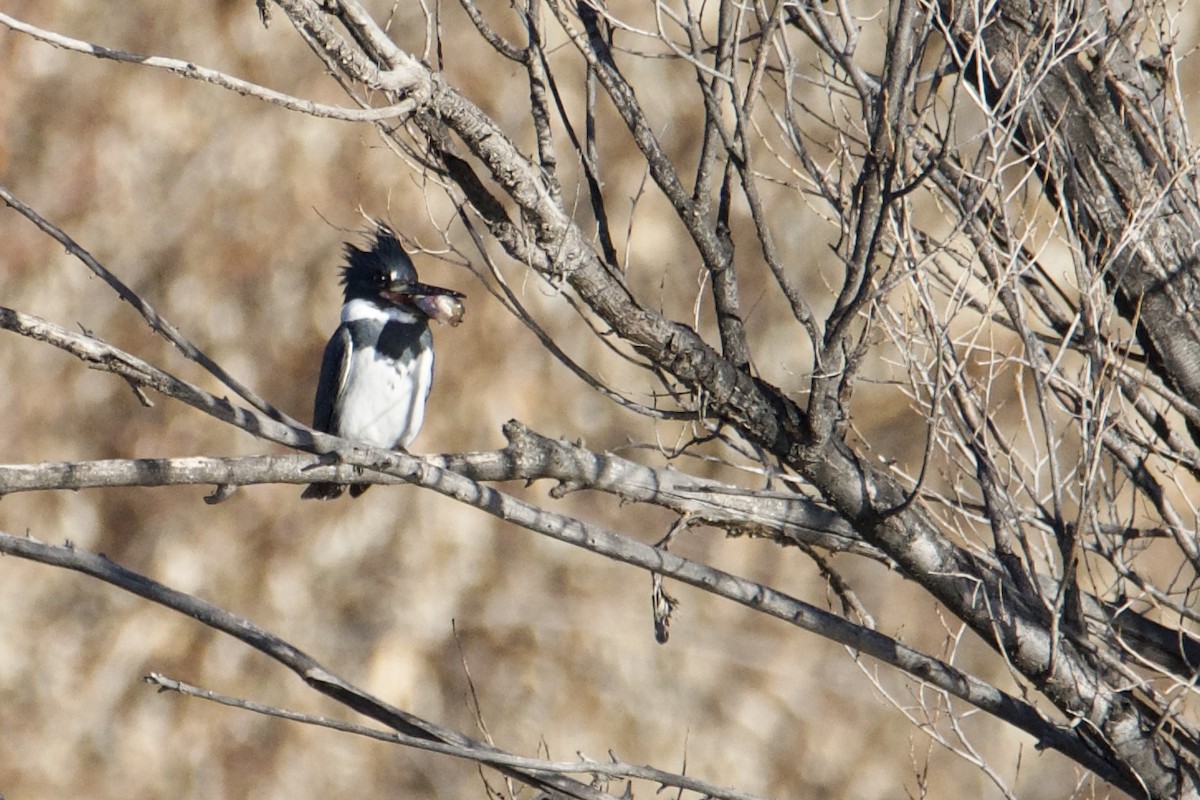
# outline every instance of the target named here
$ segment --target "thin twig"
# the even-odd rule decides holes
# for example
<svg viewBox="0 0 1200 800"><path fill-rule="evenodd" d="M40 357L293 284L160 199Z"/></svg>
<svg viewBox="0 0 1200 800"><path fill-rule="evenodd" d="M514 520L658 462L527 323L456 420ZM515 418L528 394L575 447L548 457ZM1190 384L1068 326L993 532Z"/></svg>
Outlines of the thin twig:
<svg viewBox="0 0 1200 800"><path fill-rule="evenodd" d="M452 745L463 751L504 754L485 744L401 710L367 693L328 670L314 659L287 641L245 619L196 597L171 588L121 566L101 556L69 546L56 547L28 538L0 532L0 553L76 571L98 579L190 617L215 630L225 633L270 657L291 670L315 690L362 714L412 738ZM495 765L501 770L532 786L543 788L556 797L568 797L583 800L614 800L609 796L564 776L516 766Z"/></svg>
<svg viewBox="0 0 1200 800"><path fill-rule="evenodd" d="M55 47L99 58L160 69L188 78L215 85L232 91L311 116L354 122L371 122L407 116L416 105L411 99L384 107L359 109L328 105L291 96L245 80L190 62L167 57L143 55L109 48L43 29L0 12L0 24Z"/></svg>
<svg viewBox="0 0 1200 800"><path fill-rule="evenodd" d="M235 378L198 348L177 328L157 312L150 304L106 268L62 230L19 199L5 185L0 185L0 199L35 224L41 230L64 246L69 254L74 256L117 292L118 296L136 309L153 329L174 346L186 357L198 364L257 409L273 419L286 424L295 424L294 420L276 409Z"/></svg>
<svg viewBox="0 0 1200 800"><path fill-rule="evenodd" d="M683 775L617 761L599 762L590 761L568 762L530 758L507 753L495 747L491 742L464 744L436 741L399 732L374 729L322 716L309 715L211 691L156 673L149 673L144 679L146 683L159 687L161 691L170 691L267 716L319 727L473 761L497 768L507 768L532 773L584 774L614 779L639 779L692 791L723 800L761 800L758 796L719 786Z"/></svg>

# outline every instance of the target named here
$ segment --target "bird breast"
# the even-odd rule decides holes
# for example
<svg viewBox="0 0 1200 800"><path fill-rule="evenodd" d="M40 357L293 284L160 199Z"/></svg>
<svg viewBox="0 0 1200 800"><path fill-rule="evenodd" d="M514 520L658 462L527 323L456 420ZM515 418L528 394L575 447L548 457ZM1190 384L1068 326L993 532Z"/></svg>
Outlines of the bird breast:
<svg viewBox="0 0 1200 800"><path fill-rule="evenodd" d="M434 353L429 347L410 351L410 358L392 359L373 348L356 348L350 359L339 418L339 434L346 438L365 442L381 448L407 448L416 437L423 423L426 399L431 385Z"/></svg>
<svg viewBox="0 0 1200 800"><path fill-rule="evenodd" d="M344 323L350 334L350 352L334 414L339 435L383 448L407 448L417 435L423 423L426 400L431 387L434 358L431 335L427 323L409 311L394 308L382 309L361 306L344 310Z"/></svg>

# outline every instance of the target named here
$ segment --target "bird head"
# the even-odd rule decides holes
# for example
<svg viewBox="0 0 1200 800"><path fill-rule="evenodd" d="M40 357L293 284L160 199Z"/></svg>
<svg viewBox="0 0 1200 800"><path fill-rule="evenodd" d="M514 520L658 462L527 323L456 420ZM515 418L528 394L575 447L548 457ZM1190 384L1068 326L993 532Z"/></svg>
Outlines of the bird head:
<svg viewBox="0 0 1200 800"><path fill-rule="evenodd" d="M462 294L453 290L420 283L413 263L402 247L394 231L385 223L377 222L375 231L370 236L370 247L365 251L348 242L345 247L347 262L342 271L345 300L366 300L382 307L390 306L411 308L438 322L458 325L463 315Z"/></svg>

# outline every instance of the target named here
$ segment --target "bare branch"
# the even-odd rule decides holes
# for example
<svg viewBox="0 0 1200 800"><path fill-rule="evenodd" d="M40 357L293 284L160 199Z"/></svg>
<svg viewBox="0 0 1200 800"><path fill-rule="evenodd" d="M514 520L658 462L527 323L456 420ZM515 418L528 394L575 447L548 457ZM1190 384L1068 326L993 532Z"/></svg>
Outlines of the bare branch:
<svg viewBox="0 0 1200 800"><path fill-rule="evenodd" d="M228 90L315 117L354 122L375 122L387 119L407 116L416 104L408 100L380 108L348 108L323 104L291 96L193 63L166 57L142 55L109 48L45 30L0 12L0 24L56 47L102 59L135 64L167 71L188 78L215 85Z"/></svg>
<svg viewBox="0 0 1200 800"><path fill-rule="evenodd" d="M187 339L184 334L157 312L153 307L108 270L64 232L16 197L4 186L0 184L0 199L31 221L40 229L64 246L69 253L77 258L95 274L112 287L122 299L134 307L157 333L161 335L189 359L197 363L261 412L282 423L295 423L242 384Z"/></svg>
<svg viewBox="0 0 1200 800"><path fill-rule="evenodd" d="M0 532L0 553L6 554L76 571L98 579L192 618L207 626L231 636L268 656L289 669L315 690L364 715L413 738L451 745L459 751L453 754L467 757L472 752L504 754L485 744L401 710L367 693L333 673L295 646L249 621L196 597L173 589L127 569L103 557L70 546L58 547ZM523 767L492 764L502 771L532 786L543 789L555 797L578 798L582 800L610 800L610 796L564 776Z"/></svg>
<svg viewBox="0 0 1200 800"><path fill-rule="evenodd" d="M805 498L789 493L770 495L668 469L646 467L609 453L601 454L562 441L544 438L515 420L504 426L509 445L498 451L422 457L424 461L479 482L555 480L554 497L581 490L601 491L625 501L657 505L687 516L695 524L709 524L734 534L768 537L805 544L833 552L851 552L881 560L881 554L856 538L855 532L834 513ZM376 472L358 473L303 455L264 455L219 458L119 459L0 466L0 496L29 491L70 490L139 486L146 487L201 485L247 486L265 484L305 485L315 481L393 485L411 482L400 477Z"/></svg>
<svg viewBox="0 0 1200 800"><path fill-rule="evenodd" d="M498 768L509 768L530 773L586 774L607 779L639 779L699 793L708 797L730 800L759 800L758 796L715 785L695 778L613 760L605 762L592 761L568 762L529 758L505 753L488 744L483 747L458 745L448 742L440 742L399 732L382 731L325 717L318 717L224 695L152 672L143 679L148 683L160 687L160 691L170 691L267 716L317 726L428 751L470 760Z"/></svg>
<svg viewBox="0 0 1200 800"><path fill-rule="evenodd" d="M618 535L599 527L549 512L403 453L380 451L303 428L290 428L254 411L237 408L105 344L14 311L0 308L0 326L63 348L95 368L128 377L266 439L294 447L327 448L346 464L386 472L480 509L525 528L610 558L671 577L859 650L933 684L1036 736L1045 746L1069 752L1077 760L1086 760L1095 771L1107 770L1075 736L1056 727L1028 705L951 666L931 658L877 632L852 623L762 585Z"/></svg>

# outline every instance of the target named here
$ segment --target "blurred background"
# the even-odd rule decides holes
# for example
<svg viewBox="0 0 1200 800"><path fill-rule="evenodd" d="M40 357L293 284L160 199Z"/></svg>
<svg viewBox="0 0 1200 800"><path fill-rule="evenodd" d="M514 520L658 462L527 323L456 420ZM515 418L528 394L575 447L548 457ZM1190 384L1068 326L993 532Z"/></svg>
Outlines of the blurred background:
<svg viewBox="0 0 1200 800"><path fill-rule="evenodd" d="M668 587L682 602L667 646L654 642L647 575L504 524L439 496L407 487L377 488L356 502L300 503L298 486L244 488L223 505L204 504L205 487L19 494L0 501L0 529L57 544L68 541L253 620L293 643L345 678L411 712L478 737L480 719L497 746L520 754L605 759L608 753L764 795L815 798L999 796L974 764L932 743L896 706L933 725L917 707L921 689L821 639L682 586ZM233 374L286 413L308 420L322 348L338 317L341 246L364 213L388 219L415 242L436 251L455 211L365 125L315 119L158 71L57 50L0 27L0 181L79 242ZM151 670L217 691L312 713L354 718L265 657L178 615L82 576L10 558L0 562L0 789L5 797L177 798L484 797L487 792L474 765L237 711L152 690L139 679ZM571 375L460 266L425 255L416 259L423 279L468 294L465 324L436 330L437 377L417 453L495 449L506 419L651 463L663 463L643 443L672 446L681 430L623 412ZM0 336L0 459L3 463L282 452L160 396L144 409L123 381L95 372L48 346L7 334ZM249 0L188 4L5 0L3 11L35 25L104 46L185 59L312 100L350 105L280 12L265 30ZM150 332L137 313L17 213L0 208L0 303L95 335L220 394L227 393ZM652 187L639 196L644 166L621 133L605 138L606 190L635 221L616 224L636 291L677 319L689 321L699 281L689 247ZM529 152L527 85L519 68L484 51L456 4L442 8L444 44L449 80L487 110ZM674 549L826 607L835 604L814 565L799 553L701 528L682 535ZM742 290L759 373L788 391L805 385L806 343L774 294L752 248L744 248ZM1071 765L1000 725L968 717L963 732L1023 798L1064 797L1081 777ZM867 564L838 561L885 631L939 655L956 645L931 600ZM821 260L835 236L818 214L781 187L769 190L790 216L777 233L786 256L812 265L800 279L818 307L831 301ZM588 494L549 501L546 485L502 487L650 543L668 531L671 516ZM514 289L585 366L607 357L554 292L516 270ZM883 396L858 425L892 458L917 458L923 446L904 404ZM663 141L676 153L697 147L695 97L666 91L640 99L662 119ZM427 22L416 3L370 3L403 47L422 54ZM973 658L967 643L958 662L1011 689L989 657ZM603 374L619 386L625 369L610 359Z"/></svg>

